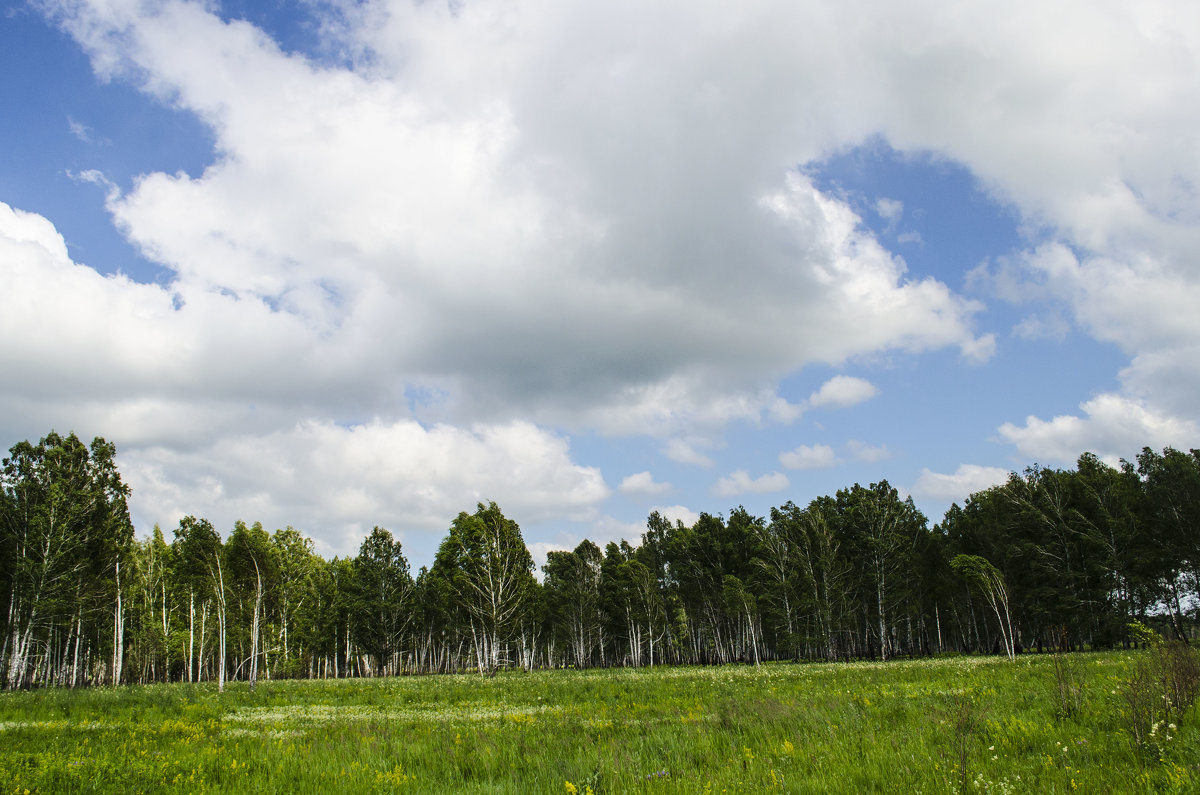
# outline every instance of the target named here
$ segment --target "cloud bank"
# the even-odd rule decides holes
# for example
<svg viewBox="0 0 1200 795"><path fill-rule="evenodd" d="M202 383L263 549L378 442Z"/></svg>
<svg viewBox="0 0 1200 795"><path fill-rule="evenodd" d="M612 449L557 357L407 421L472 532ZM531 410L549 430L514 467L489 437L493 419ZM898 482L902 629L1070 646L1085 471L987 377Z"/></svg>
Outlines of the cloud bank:
<svg viewBox="0 0 1200 795"><path fill-rule="evenodd" d="M860 357L956 349L968 361L987 362L998 342L974 326L983 304L909 268L872 236L849 205L816 189L804 166L872 139L964 164L996 199L1013 207L1039 244L1013 260L1014 284L1067 312L1077 326L1129 354L1120 391L1083 404L1084 415L1003 425L998 434L1030 456L1196 435L1199 386L1200 212L1194 131L1200 126L1200 7L1167 0L1101 8L1084 1L958 9L934 3L584 3L525 0L451 4L368 1L320 17L329 58L287 52L249 23L222 18L213 4L160 0L53 1L49 15L78 41L101 78L126 81L203 121L215 138L214 161L201 175L147 173L107 198L114 223L171 277L161 286L105 277L72 260L50 220L0 205L0 253L6 265L0 331L23 344L0 349L0 414L8 437L36 435L65 421L123 442L140 518L166 522L182 511L279 512L335 547L372 522L443 528L473 487L520 509L586 517L609 496L602 473L571 460L569 433L655 437L671 460L711 466L710 444L730 422L780 422L798 415L778 394L781 378L815 364L838 366ZM839 375L811 396L809 406L850 406L877 394L870 381ZM779 489L786 476L733 473L715 487L722 496ZM784 466L811 466L829 453L801 448ZM869 461L885 451L862 445L854 454ZM900 204L878 204L877 212L898 219ZM318 506L310 489L335 495Z"/></svg>

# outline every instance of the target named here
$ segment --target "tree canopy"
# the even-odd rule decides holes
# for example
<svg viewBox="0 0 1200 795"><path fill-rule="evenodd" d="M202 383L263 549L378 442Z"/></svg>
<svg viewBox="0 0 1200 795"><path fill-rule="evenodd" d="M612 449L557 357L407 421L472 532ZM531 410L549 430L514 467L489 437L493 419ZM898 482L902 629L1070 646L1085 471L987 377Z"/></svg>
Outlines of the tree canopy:
<svg viewBox="0 0 1200 795"><path fill-rule="evenodd" d="M225 538L207 519L186 515L169 534L158 527L136 539L112 444L50 434L38 442L13 445L0 470L0 665L7 688L157 681L361 676L561 666L583 667L910 656L953 651L1014 655L1027 651L1129 644L1128 625L1136 620L1186 642L1195 636L1200 589L1200 453L1150 449L1115 468L1086 453L1072 470L1032 467L966 499L933 525L887 481L851 486L802 506L789 502L759 517L738 506L725 515L705 513L689 526L652 512L640 539L551 551L538 579L518 524L491 501L452 519L432 566L412 575L399 536L375 526L352 558L321 559L306 536L290 527L269 532L258 523L237 522Z"/></svg>

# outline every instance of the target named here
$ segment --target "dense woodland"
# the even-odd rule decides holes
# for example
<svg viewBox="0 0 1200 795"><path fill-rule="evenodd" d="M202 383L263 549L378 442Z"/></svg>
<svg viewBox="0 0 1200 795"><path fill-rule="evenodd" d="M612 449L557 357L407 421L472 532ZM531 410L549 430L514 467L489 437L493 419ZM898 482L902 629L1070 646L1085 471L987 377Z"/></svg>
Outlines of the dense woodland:
<svg viewBox="0 0 1200 795"><path fill-rule="evenodd" d="M1200 575L1200 451L1149 450L1116 469L1085 453L1072 471L1032 467L1001 485L973 495L934 525L886 482L846 488L802 507L789 502L762 518L737 507L726 516L704 514L691 527L651 514L639 543L581 544L573 551L550 552L540 583L517 524L493 502L455 517L431 567L413 573L390 531L376 527L353 558L322 559L301 532L238 522L225 537L206 519L188 516L166 535L157 525L149 538L136 539L111 443L51 435L13 446L0 474L0 669L7 688L163 681L218 681L290 677L340 677L567 666L583 667L910 656L949 652L1018 653L1124 644L1128 624L1136 618L1186 642L1195 631Z"/></svg>

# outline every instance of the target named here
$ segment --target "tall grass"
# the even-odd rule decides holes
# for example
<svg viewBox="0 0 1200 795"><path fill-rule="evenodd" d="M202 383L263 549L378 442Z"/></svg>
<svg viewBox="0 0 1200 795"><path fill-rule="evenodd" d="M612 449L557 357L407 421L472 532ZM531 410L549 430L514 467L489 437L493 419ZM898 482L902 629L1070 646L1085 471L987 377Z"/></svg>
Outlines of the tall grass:
<svg viewBox="0 0 1200 795"><path fill-rule="evenodd" d="M893 662L501 673L498 677L447 676L368 680L260 682L256 692L234 683L221 695L207 685L164 685L111 689L11 693L0 695L0 792L509 792L513 793L830 792L1188 792L1200 790L1200 738L1191 711L1179 717L1168 741L1156 734L1156 757L1148 759L1131 732L1127 688L1146 652L1081 654L1072 659L1079 709L1063 711L1053 658L954 658Z"/></svg>

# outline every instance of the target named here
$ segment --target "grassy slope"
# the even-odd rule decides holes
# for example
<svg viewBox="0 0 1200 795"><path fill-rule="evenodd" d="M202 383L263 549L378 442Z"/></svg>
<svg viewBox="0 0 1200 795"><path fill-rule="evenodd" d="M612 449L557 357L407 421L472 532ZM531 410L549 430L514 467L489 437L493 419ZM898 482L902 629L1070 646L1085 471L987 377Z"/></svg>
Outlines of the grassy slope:
<svg viewBox="0 0 1200 795"><path fill-rule="evenodd" d="M1136 653L1102 653L1070 658L1083 689L1082 709L1070 716L1062 715L1051 658L967 658L869 663L508 673L489 680L475 676L262 683L254 694L237 682L220 696L211 685L177 685L0 694L0 792L362 792L366 791L559 793L646 792L1176 792L1200 792L1200 734L1193 721L1156 733L1156 746L1135 750L1121 712Z"/></svg>

